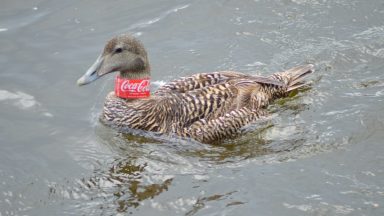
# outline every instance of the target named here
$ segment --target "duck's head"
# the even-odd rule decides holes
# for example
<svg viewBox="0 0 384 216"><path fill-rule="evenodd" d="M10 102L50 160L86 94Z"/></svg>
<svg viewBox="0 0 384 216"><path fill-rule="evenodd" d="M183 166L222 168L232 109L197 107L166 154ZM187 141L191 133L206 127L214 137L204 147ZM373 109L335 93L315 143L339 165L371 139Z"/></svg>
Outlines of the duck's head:
<svg viewBox="0 0 384 216"><path fill-rule="evenodd" d="M140 41L132 36L125 34L123 35L115 36L107 42L102 53L95 62L77 82L79 86L88 84L92 82L100 77L113 72L120 72L120 76L123 77L133 79L147 78L150 77L150 68L146 51L145 51L144 47Z"/></svg>

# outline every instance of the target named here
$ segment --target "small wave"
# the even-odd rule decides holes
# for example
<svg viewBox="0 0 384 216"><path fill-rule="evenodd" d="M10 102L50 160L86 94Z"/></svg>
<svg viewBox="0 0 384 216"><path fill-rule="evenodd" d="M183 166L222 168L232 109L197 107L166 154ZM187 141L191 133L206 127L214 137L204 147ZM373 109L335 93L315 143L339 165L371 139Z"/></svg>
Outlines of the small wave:
<svg viewBox="0 0 384 216"><path fill-rule="evenodd" d="M18 91L14 93L11 92L6 90L0 90L0 101L5 101L9 100L14 101L16 102L12 104L21 109L27 109L41 105L35 100L34 96L28 94L20 91Z"/></svg>
<svg viewBox="0 0 384 216"><path fill-rule="evenodd" d="M366 40L379 37L380 38L382 38L384 34L384 26L373 26L375 27L368 28L368 29L363 31L359 33L353 34L352 37L356 39L366 39Z"/></svg>
<svg viewBox="0 0 384 216"><path fill-rule="evenodd" d="M21 91L12 92L5 90L1 90L0 88L0 102L3 101L6 103L11 103L11 104L19 109L24 110L32 110L36 111L41 112L42 115L46 117L53 117L53 114L47 111L46 109L42 108L42 107L41 103L37 101L33 95L28 94Z"/></svg>
<svg viewBox="0 0 384 216"><path fill-rule="evenodd" d="M166 81L162 80L155 80L157 81L153 81L152 84L156 86L158 88L166 84Z"/></svg>
<svg viewBox="0 0 384 216"><path fill-rule="evenodd" d="M248 67L255 67L260 66L264 66L267 64L258 61L251 63L245 65Z"/></svg>
<svg viewBox="0 0 384 216"><path fill-rule="evenodd" d="M188 4L184 5L178 6L163 13L159 15L159 16L149 20L134 24L127 28L126 31L132 31L132 30L145 28L152 25L153 24L158 22L173 13L176 13L181 10L188 8L191 5Z"/></svg>
<svg viewBox="0 0 384 216"><path fill-rule="evenodd" d="M12 17L11 19L6 19L2 20L3 25L4 25L11 28L0 28L0 32L22 28L27 26L31 26L34 23L38 22L42 20L48 15L51 13L47 12L36 12L36 10L34 10L33 13L27 12L26 12L22 15L21 15L16 18Z"/></svg>

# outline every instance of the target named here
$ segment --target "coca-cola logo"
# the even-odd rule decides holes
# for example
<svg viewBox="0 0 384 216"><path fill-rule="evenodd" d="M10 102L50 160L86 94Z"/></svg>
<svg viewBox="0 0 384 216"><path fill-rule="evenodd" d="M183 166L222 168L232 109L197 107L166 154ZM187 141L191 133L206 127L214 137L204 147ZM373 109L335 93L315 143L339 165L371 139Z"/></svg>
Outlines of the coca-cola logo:
<svg viewBox="0 0 384 216"><path fill-rule="evenodd" d="M130 80L128 79L122 78L118 75L115 80L115 94L117 97L129 99L134 99L145 98L150 97L150 80L148 79L134 79Z"/></svg>
<svg viewBox="0 0 384 216"><path fill-rule="evenodd" d="M120 90L124 92L145 92L149 91L149 84L150 84L149 80L125 80L121 83Z"/></svg>

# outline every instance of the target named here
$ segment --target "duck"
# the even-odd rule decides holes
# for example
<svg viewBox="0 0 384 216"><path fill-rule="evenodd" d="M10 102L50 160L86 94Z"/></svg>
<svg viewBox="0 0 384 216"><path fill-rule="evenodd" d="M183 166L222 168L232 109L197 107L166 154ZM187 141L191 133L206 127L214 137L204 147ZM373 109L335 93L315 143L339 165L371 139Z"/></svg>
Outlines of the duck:
<svg viewBox="0 0 384 216"><path fill-rule="evenodd" d="M266 109L270 103L279 98L285 97L292 91L308 84L304 78L314 72L314 65L308 64L297 66L281 72L274 73L269 76L261 76L232 71L222 71L199 73L173 80L162 86L153 92L149 91L151 71L147 52L140 40L128 33L112 37L106 44L101 54L85 73L77 81L77 85L82 86L88 84L110 73L117 73L115 80L115 91L110 92L106 97L100 121L105 124L118 129L127 128L155 132L162 134L172 134L184 138L188 138L203 143L216 143L226 139L230 139L240 135L243 128L269 115Z"/></svg>

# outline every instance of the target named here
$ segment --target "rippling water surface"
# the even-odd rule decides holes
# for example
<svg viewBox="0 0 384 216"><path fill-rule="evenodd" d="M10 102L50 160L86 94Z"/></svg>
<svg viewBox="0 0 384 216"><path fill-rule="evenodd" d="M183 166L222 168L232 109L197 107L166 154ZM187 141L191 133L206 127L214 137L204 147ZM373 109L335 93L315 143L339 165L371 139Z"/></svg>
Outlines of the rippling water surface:
<svg viewBox="0 0 384 216"><path fill-rule="evenodd" d="M218 215L384 215L384 193L384 4L381 0L360 1L356 0L206 1L148 1L52 1L36 0L25 2L5 0L0 10L0 129L0 215ZM76 87L76 81L95 60L107 39L123 32L130 32L141 39L149 51L155 87L175 78L205 71L232 70L265 75L304 63L316 64L316 73L310 78L312 86L275 103L269 109L272 114L269 119L245 129L247 133L239 138L216 145L207 145L148 134L121 134L100 124L97 119L106 95L112 88L112 75L82 88Z"/></svg>

